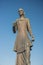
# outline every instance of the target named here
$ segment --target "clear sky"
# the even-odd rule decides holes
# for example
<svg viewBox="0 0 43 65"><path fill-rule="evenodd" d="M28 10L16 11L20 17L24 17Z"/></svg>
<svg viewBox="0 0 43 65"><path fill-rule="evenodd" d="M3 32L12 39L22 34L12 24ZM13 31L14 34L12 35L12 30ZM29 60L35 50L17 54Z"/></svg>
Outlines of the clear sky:
<svg viewBox="0 0 43 65"><path fill-rule="evenodd" d="M14 44L16 36L17 35L13 33L12 28L12 23L16 21L17 18L19 18L18 12L17 12L19 8L23 8L25 12L25 16L30 19L31 27L32 27L32 31L35 37L35 42L32 44L34 45L31 52L31 65L43 65L43 0L0 0L0 65L15 65L16 61L16 53L14 52L13 51Z"/></svg>

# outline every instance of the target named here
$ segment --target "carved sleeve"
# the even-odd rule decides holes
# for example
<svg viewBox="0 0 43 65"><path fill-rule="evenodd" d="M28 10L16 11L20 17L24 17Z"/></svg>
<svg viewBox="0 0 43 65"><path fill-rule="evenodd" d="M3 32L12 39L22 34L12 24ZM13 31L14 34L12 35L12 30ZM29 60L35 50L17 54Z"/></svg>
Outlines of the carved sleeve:
<svg viewBox="0 0 43 65"><path fill-rule="evenodd" d="M30 22L31 21L27 20L27 29L30 35L31 37L32 35L32 30L31 29Z"/></svg>

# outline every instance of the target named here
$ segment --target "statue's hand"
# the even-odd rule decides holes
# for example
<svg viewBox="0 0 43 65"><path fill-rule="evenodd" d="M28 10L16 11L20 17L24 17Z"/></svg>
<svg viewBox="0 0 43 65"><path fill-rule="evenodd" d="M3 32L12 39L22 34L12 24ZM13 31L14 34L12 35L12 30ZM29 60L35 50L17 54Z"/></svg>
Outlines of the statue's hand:
<svg viewBox="0 0 43 65"><path fill-rule="evenodd" d="M32 37L32 42L36 41L35 40L33 34Z"/></svg>
<svg viewBox="0 0 43 65"><path fill-rule="evenodd" d="M16 33L16 30L14 25L13 28L13 32Z"/></svg>

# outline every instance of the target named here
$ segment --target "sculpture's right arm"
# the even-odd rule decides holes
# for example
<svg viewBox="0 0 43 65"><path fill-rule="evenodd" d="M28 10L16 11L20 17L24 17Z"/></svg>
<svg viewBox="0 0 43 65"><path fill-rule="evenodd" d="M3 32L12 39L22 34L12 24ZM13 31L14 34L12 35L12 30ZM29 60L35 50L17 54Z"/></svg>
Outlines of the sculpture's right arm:
<svg viewBox="0 0 43 65"><path fill-rule="evenodd" d="M16 33L17 27L17 22L13 23L13 32Z"/></svg>

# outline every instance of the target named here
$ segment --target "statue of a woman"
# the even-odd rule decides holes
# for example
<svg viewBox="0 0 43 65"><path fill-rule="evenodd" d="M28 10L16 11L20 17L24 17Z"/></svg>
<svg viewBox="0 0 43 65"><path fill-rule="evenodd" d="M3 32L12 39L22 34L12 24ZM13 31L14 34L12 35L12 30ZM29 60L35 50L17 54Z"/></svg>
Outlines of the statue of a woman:
<svg viewBox="0 0 43 65"><path fill-rule="evenodd" d="M28 31L31 37L32 37L32 41L34 41L34 37L31 30L30 23L29 19L27 17L26 19L24 15L24 11L21 7L18 12L20 16L20 18L15 21L17 22L13 23L13 31L15 34L17 30L17 35L14 47L14 50L17 54L17 58L16 65L30 65L30 52L32 45L32 44L28 36Z"/></svg>

